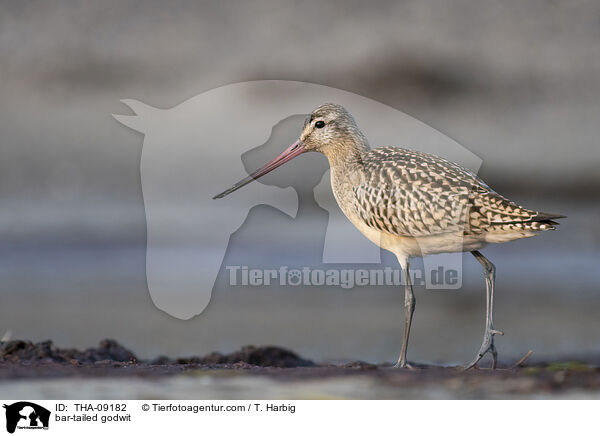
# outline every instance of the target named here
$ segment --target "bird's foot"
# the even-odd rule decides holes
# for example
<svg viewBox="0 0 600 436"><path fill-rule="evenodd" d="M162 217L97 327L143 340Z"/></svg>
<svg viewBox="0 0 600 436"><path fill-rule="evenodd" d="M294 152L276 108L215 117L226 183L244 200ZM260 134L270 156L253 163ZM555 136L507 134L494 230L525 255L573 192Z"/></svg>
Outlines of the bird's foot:
<svg viewBox="0 0 600 436"><path fill-rule="evenodd" d="M406 361L398 361L394 366L394 368L399 368L412 369L416 369L411 364Z"/></svg>
<svg viewBox="0 0 600 436"><path fill-rule="evenodd" d="M502 336L505 334L501 331L491 328L485 331L484 340L479 351L474 359L469 363L460 368L464 370L468 370L477 367L478 362L490 351L492 358L492 364L491 369L496 369L497 365L497 351L494 344L494 335L498 334Z"/></svg>

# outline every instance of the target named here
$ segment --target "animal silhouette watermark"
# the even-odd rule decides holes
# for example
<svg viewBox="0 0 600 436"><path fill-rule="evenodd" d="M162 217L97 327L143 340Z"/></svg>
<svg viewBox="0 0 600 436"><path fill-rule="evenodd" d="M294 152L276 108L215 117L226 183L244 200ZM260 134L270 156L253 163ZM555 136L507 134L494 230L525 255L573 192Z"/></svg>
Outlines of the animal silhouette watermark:
<svg viewBox="0 0 600 436"><path fill-rule="evenodd" d="M208 306L218 276L228 277L227 265L245 265L264 270L282 266L307 265L325 271L385 267L380 248L370 242L343 216L332 195L328 164L317 156L303 156L287 164L286 171L276 171L249 185L226 201L215 202L211 198L219 189L249 174L270 156L275 155L298 136L308 112L324 101L336 101L351 110L373 145L400 145L439 155L477 172L482 162L477 156L444 134L396 109L371 99L343 90L311 83L275 80L262 80L228 85L202 93L170 109L159 109L132 99L122 100L135 114L114 116L119 122L144 135L140 164L141 179L147 227L146 274L149 291L155 305L175 318L188 319L199 314ZM426 289L459 289L462 285L462 255L453 253L428 257L423 260L424 278L440 267L445 271L457 271L456 279L440 281L425 280Z"/></svg>

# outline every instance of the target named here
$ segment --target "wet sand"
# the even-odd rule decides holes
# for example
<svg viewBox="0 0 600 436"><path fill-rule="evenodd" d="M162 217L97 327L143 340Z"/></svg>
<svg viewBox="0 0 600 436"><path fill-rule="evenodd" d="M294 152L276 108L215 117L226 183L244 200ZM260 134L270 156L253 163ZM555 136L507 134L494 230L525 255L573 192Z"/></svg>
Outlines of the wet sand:
<svg viewBox="0 0 600 436"><path fill-rule="evenodd" d="M463 372L455 367L428 366L423 365L413 369L395 369L389 364L376 364L353 362L343 365L311 362L286 349L278 347L246 347L229 354L212 353L205 356L171 358L160 356L151 360L139 360L134 353L112 340L104 340L98 346L82 350L58 348L50 342L11 341L0 343L0 391L4 398L57 399L330 399L558 399L600 399L600 358L591 356L585 359L544 362L531 358L522 362L501 362L499 370L478 369Z"/></svg>

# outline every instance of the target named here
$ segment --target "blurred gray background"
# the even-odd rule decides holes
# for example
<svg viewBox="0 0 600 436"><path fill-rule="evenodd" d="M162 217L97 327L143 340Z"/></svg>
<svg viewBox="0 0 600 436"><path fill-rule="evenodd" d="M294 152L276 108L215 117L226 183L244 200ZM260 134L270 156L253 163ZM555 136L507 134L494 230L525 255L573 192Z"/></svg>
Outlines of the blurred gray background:
<svg viewBox="0 0 600 436"><path fill-rule="evenodd" d="M176 320L156 309L149 298L145 278L145 221L139 171L142 136L120 125L109 114L128 112L118 100L131 97L165 109L209 89L235 82L264 79L298 80L332 86L373 98L411 115L450 136L483 159L480 175L496 190L529 207L569 215L558 232L491 248L486 252L498 267L496 325L508 334L496 342L503 358L517 358L531 348L540 356L580 356L600 353L600 272L600 194L600 3L592 1L475 1L269 2L195 2L123 1L83 2L1 1L0 6L0 288L0 335L9 330L14 338L38 340L49 338L64 346L90 346L103 337L114 337L142 356L204 354L214 350L227 351L248 343L284 345L316 360L349 360L392 361L400 350L403 291L390 289L219 290L205 313L189 321ZM417 290L417 308L409 358L426 361L467 361L477 349L483 329L483 282L478 264L465 255L465 282L462 292Z"/></svg>

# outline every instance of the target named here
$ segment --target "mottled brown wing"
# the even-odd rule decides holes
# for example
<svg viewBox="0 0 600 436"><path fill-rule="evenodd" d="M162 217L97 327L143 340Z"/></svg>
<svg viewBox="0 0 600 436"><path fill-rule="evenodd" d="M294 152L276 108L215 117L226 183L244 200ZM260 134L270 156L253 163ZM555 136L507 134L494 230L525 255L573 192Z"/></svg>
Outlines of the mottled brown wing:
<svg viewBox="0 0 600 436"><path fill-rule="evenodd" d="M530 222L539 214L519 206L496 193L470 171L444 159L433 155L404 149L389 147L383 147L372 150L365 156L364 165L367 179L354 189L356 212L368 226L396 235L416 237L458 232L466 234L474 234L497 229L502 230L502 224Z"/></svg>

